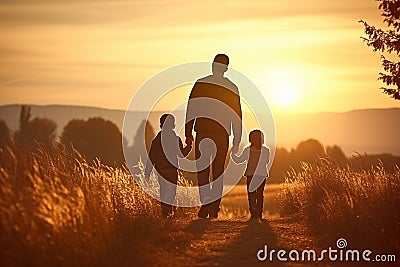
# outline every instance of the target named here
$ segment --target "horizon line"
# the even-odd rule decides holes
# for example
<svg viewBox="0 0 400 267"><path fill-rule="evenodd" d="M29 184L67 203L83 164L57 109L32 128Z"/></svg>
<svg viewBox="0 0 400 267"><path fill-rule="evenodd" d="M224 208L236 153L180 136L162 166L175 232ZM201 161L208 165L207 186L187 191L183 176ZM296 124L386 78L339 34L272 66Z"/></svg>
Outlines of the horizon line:
<svg viewBox="0 0 400 267"><path fill-rule="evenodd" d="M23 105L38 107L60 107L64 106L65 107L86 108L101 109L111 111L117 111L126 112L127 110L115 108L102 107L98 106L87 105L71 104L27 104L16 103L12 104L0 104L0 107L15 106L25 106ZM293 112L289 113L282 113L280 112L275 114L279 114L279 116L296 116L300 115L323 114L341 114L360 111L364 111L368 110L370 111L377 110L375 111L384 110L395 110L400 109L400 107L394 107L382 108L360 108L344 111L325 111L309 112L297 113ZM143 110L132 110L129 112L147 112L149 111ZM153 112L169 112L166 110L153 110ZM186 109L178 109L174 111L183 112Z"/></svg>

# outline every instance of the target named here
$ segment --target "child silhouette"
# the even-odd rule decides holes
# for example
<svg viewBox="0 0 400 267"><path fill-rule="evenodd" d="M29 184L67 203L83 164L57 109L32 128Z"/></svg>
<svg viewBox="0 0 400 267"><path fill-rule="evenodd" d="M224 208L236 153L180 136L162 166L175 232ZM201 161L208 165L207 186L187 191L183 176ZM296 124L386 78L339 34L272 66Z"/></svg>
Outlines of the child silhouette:
<svg viewBox="0 0 400 267"><path fill-rule="evenodd" d="M188 142L186 147L183 147L181 138L177 136L174 130L175 126L175 117L171 114L163 114L160 118L160 126L161 130L152 141L147 162L146 161L145 176L146 181L148 181L154 165L154 167L157 173L160 190L161 210L164 217L173 217L173 208L171 204L174 202L176 194L176 189L178 177L178 157L186 157L190 152L192 143Z"/></svg>
<svg viewBox="0 0 400 267"><path fill-rule="evenodd" d="M264 194L264 189L267 177L269 176L267 166L270 159L270 149L263 145L264 141L264 134L259 130L252 130L249 135L250 146L245 148L241 155L238 156L231 152L231 156L234 162L238 164L246 161L247 164L245 172L247 187L249 208L251 216L251 220L256 219L261 219L262 217Z"/></svg>

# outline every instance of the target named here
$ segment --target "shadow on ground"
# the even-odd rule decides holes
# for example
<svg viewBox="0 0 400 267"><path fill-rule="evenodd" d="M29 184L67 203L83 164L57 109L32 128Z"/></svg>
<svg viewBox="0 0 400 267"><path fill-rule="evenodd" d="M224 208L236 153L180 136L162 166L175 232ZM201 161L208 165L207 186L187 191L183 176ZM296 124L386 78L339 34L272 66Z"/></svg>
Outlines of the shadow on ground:
<svg viewBox="0 0 400 267"><path fill-rule="evenodd" d="M235 221L217 220L213 221L207 220L195 220L186 227L185 232L189 233L193 238L188 243L182 257L191 259L194 266L257 266L265 265L267 262L260 262L257 258L257 252L266 245L272 248L277 248L277 241L273 231L266 219L260 222L254 221ZM283 264L274 261L272 266L284 266Z"/></svg>

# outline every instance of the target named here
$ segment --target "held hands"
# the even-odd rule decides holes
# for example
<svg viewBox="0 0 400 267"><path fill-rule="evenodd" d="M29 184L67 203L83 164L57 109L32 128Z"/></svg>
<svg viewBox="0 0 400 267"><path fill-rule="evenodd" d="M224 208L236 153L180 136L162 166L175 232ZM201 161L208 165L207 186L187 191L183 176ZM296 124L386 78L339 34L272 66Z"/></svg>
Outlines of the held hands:
<svg viewBox="0 0 400 267"><path fill-rule="evenodd" d="M234 145L231 150L231 154L237 154L239 149L239 146L235 145Z"/></svg>
<svg viewBox="0 0 400 267"><path fill-rule="evenodd" d="M240 156L237 155L239 148L240 147L236 145L233 145L232 149L231 147L231 157L232 161L236 164L239 164L243 162L240 160Z"/></svg>
<svg viewBox="0 0 400 267"><path fill-rule="evenodd" d="M193 135L189 135L188 137L187 135L185 141L186 145L191 146L192 146L192 144L194 140Z"/></svg>

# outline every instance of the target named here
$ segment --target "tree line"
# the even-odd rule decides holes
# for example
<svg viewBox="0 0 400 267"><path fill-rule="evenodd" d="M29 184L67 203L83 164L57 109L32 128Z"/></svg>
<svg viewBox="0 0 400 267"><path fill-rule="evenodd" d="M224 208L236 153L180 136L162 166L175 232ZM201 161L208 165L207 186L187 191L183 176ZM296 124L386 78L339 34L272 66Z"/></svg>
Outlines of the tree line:
<svg viewBox="0 0 400 267"><path fill-rule="evenodd" d="M131 146L127 146L127 141L123 136L117 125L110 120L106 120L100 117L94 117L86 120L82 119L74 119L68 122L63 129L59 141L70 149L76 149L90 164L98 158L103 163L112 166L122 166L125 162L123 151L123 143L127 150L127 154L132 157L135 162L145 155L150 146L151 141L155 135L154 131L150 123L144 120L140 125L134 138L134 142ZM32 118L30 106L21 106L19 121L19 129L14 132L12 132L4 121L0 119L0 148L4 148L8 145L15 144L21 145L26 149L34 149L40 144L45 144L47 148L52 149L55 143L57 137L56 135L57 125L54 121L47 118ZM145 146L143 143L143 137L145 140Z"/></svg>
<svg viewBox="0 0 400 267"><path fill-rule="evenodd" d="M275 157L270 172L270 177L269 182L274 183L283 183L290 172L299 172L305 167L304 163L315 165L323 165L326 159L335 164L339 167L348 168L353 171L360 172L374 168L383 168L388 172L393 174L400 165L400 157L388 153L380 154L362 154L355 152L349 158L338 145L324 147L320 142L314 139L310 139L300 142L296 147L291 149L290 151L284 148L277 148L275 152Z"/></svg>
<svg viewBox="0 0 400 267"><path fill-rule="evenodd" d="M135 135L131 146L127 146L127 141L123 136L117 125L110 121L99 117L84 119L73 119L64 127L60 137L60 142L68 148L77 150L91 164L97 159L110 166L121 166L125 164L123 149L123 143L126 148L125 154L129 158L129 162L138 162L141 157L145 157L150 146L151 141L156 134L151 124L143 119ZM366 169L380 165L389 171L400 165L400 158L389 154L373 155L363 155L357 154L349 159L338 145L325 147L316 139L307 139L290 150L283 148L276 148L274 161L270 173L270 183L276 183L283 182L287 173L293 171L300 171L302 167L302 162L318 164L321 158L329 158L341 166L349 166L353 169L358 170ZM19 129L12 133L4 121L0 120L0 149L4 149L7 145L18 144L28 148L34 148L40 144L44 144L50 149L54 146L57 137L56 132L57 126L55 122L46 118L32 118L30 106L22 106L19 119ZM194 159L193 150L188 158Z"/></svg>
<svg viewBox="0 0 400 267"><path fill-rule="evenodd" d="M111 166L120 166L124 164L124 159L122 149L122 135L118 127L112 122L99 117L84 119L74 119L68 122L64 128L60 137L60 142L70 149L76 149L90 163L94 161L98 158L104 163ZM43 143L50 150L54 147L56 140L56 135L57 125L54 121L47 118L32 118L31 113L31 107L22 105L19 120L19 129L14 132L10 130L4 121L0 120L0 147L3 148L9 145L14 144L22 146L26 150L33 150Z"/></svg>

